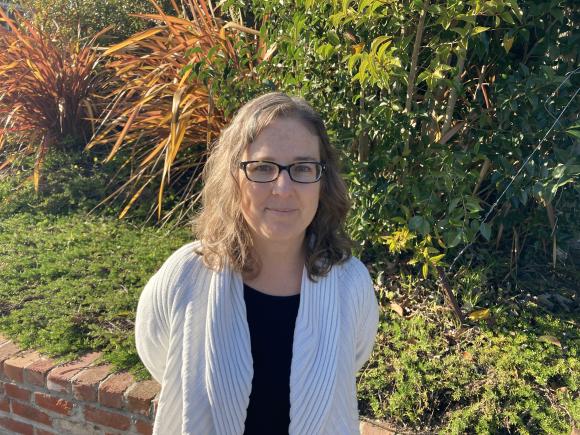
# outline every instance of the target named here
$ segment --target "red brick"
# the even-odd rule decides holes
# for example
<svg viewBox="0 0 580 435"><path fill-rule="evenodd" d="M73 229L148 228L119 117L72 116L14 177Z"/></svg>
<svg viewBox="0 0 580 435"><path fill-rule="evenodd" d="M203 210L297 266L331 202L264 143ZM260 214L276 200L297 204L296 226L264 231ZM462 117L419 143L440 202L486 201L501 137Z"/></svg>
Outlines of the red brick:
<svg viewBox="0 0 580 435"><path fill-rule="evenodd" d="M153 428L151 423L149 422L145 422L137 419L136 424L136 429L140 434L147 435L152 435L152 432Z"/></svg>
<svg viewBox="0 0 580 435"><path fill-rule="evenodd" d="M14 433L26 435L33 435L33 426L13 420L9 418L0 417L0 427L4 427L8 429Z"/></svg>
<svg viewBox="0 0 580 435"><path fill-rule="evenodd" d="M2 411L8 413L10 412L10 406L9 404L10 402L8 398L0 398L0 411Z"/></svg>
<svg viewBox="0 0 580 435"><path fill-rule="evenodd" d="M23 401L30 401L31 392L28 390L19 387L13 384L5 384L6 395Z"/></svg>
<svg viewBox="0 0 580 435"><path fill-rule="evenodd" d="M48 372L58 365L53 359L47 358L42 358L23 369L24 373L23 374L25 383L42 387L46 387L46 377Z"/></svg>
<svg viewBox="0 0 580 435"><path fill-rule="evenodd" d="M73 397L79 400L93 402L97 402L99 383L109 375L111 370L111 365L107 364L88 368L79 373L76 377L72 379L72 385Z"/></svg>
<svg viewBox="0 0 580 435"><path fill-rule="evenodd" d="M52 427L52 419L46 414L28 405L23 404L16 402L12 402L12 412L25 418L39 422Z"/></svg>
<svg viewBox="0 0 580 435"><path fill-rule="evenodd" d="M159 399L159 395L157 395L155 399L154 398L152 402L153 406L153 412L155 416L157 413Z"/></svg>
<svg viewBox="0 0 580 435"><path fill-rule="evenodd" d="M111 376L99 385L98 400L101 405L113 408L122 408L123 404L123 394L129 387L135 383L134 377L130 374L124 371L123 373L115 374Z"/></svg>
<svg viewBox="0 0 580 435"><path fill-rule="evenodd" d="M94 352L83 356L78 360L55 368L48 373L47 380L47 388L51 390L62 392L71 393L71 379L81 370L89 365L102 355L96 352Z"/></svg>
<svg viewBox="0 0 580 435"><path fill-rule="evenodd" d="M35 392L34 395L34 401L38 406L51 411L61 414L66 415L70 415L73 408L73 403L67 400L60 398L51 396L51 395L39 392Z"/></svg>
<svg viewBox="0 0 580 435"><path fill-rule="evenodd" d="M123 415L113 412L102 410L97 409L92 407L86 407L84 414L86 420L106 426L125 431L129 429L131 425L131 422L129 418Z"/></svg>
<svg viewBox="0 0 580 435"><path fill-rule="evenodd" d="M23 369L34 362L38 361L41 357L39 353L35 351L24 353L6 360L4 363L4 370L5 374L8 378L13 380L19 383L23 383Z"/></svg>
<svg viewBox="0 0 580 435"><path fill-rule="evenodd" d="M8 341L1 345L0 346L0 378L4 376L4 361L12 357L20 352L20 348L11 341Z"/></svg>
<svg viewBox="0 0 580 435"><path fill-rule="evenodd" d="M43 429L35 428L35 435L57 435L55 432L47 431Z"/></svg>
<svg viewBox="0 0 580 435"><path fill-rule="evenodd" d="M146 415L150 415L151 403L160 390L160 386L155 380L151 380L147 381L143 381L133 385L126 393L128 408L131 411Z"/></svg>

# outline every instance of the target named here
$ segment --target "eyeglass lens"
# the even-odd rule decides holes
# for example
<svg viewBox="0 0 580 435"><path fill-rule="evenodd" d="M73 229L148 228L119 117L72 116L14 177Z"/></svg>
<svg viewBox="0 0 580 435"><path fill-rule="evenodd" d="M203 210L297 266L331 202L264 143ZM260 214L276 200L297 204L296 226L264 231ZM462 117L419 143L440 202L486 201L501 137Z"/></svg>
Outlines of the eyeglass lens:
<svg viewBox="0 0 580 435"><path fill-rule="evenodd" d="M316 182L320 177L322 170L322 166L317 163L298 162L289 166L288 171L292 180L298 182L307 183ZM268 182L273 181L278 177L280 169L277 165L267 162L254 162L248 164L246 167L246 172L249 179L256 182Z"/></svg>

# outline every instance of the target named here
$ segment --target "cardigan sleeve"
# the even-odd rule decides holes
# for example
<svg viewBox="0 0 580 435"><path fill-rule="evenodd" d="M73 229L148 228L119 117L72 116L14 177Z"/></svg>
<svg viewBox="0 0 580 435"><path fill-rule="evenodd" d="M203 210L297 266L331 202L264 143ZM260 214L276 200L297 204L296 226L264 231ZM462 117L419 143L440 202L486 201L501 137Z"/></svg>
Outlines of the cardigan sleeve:
<svg viewBox="0 0 580 435"><path fill-rule="evenodd" d="M135 323L135 341L138 354L141 360L154 379L161 384L165 370L167 355L169 346L172 310L175 296L179 288L186 260L192 256L193 244L191 243L184 246L172 254L149 280L141 293L137 307Z"/></svg>
<svg viewBox="0 0 580 435"><path fill-rule="evenodd" d="M356 340L355 369L357 373L368 360L374 346L379 320L379 309L372 280L368 271L362 262L354 258L354 274L357 291L357 298L358 306Z"/></svg>

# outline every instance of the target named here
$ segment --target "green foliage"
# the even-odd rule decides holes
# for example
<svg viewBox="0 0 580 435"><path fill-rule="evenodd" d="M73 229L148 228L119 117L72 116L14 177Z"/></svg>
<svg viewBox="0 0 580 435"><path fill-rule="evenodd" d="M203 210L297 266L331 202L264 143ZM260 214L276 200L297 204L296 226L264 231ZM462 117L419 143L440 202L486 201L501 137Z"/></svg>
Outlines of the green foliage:
<svg viewBox="0 0 580 435"><path fill-rule="evenodd" d="M22 176L3 174L0 183L0 254L3 260L0 264L0 330L14 338L25 348L34 348L63 360L70 360L85 352L99 350L104 352L104 360L110 362L119 370L128 369L141 378L148 376L136 353L133 332L136 305L143 286L170 253L192 238L186 229L160 230L150 226L136 225L129 220L119 222L116 218L119 208L100 209L100 217L89 213L99 202L107 191L107 182L111 174L91 165L86 155L67 157L52 152L47 159L47 177L46 190L36 197L29 184L20 184ZM33 163L29 160L21 162L24 167Z"/></svg>
<svg viewBox="0 0 580 435"><path fill-rule="evenodd" d="M341 154L353 204L348 230L359 243L354 253L371 266L383 309L394 308L383 314L377 347L358 384L363 413L419 430L432 429L447 433L567 433L580 420L577 308L577 283L580 278L580 229L578 222L580 155L578 113L578 12L574 2L496 0L384 2L379 0L278 2L226 0L220 3L223 18L247 26L233 37L235 56L226 56L218 49L210 49L202 60L194 47L174 61L189 79L203 84L226 120L245 100L272 88L304 96L320 111ZM0 205L0 247L10 260L0 264L0 327L27 343L64 356L86 349L105 349L110 362L145 373L137 363L131 329L138 291L168 253L188 238L186 234L164 238L150 228L138 229L85 215L105 190L98 171L83 175L88 166L82 165L59 178L54 171L46 191L33 203L28 192L0 182L0 197L11 195L19 215L12 214L9 206ZM468 246L451 281L461 308L472 315L461 330L451 321L441 293L430 278L441 267L447 268L463 247ZM127 150L125 173L133 175L137 164ZM221 29L223 33L240 31L240 26ZM154 196L140 196L140 202L155 201Z"/></svg>
<svg viewBox="0 0 580 435"><path fill-rule="evenodd" d="M155 13L155 9L148 0L127 1L121 0L106 0L102 1L88 0L81 0L73 2L64 0L15 0L14 4L26 12L25 13L33 18L34 22L48 33L54 35L57 40L64 40L82 38L93 35L108 26L112 26L109 35L115 39L125 38L148 27L148 22L132 17L131 14L148 13ZM167 0L158 2L166 12L171 10L171 1Z"/></svg>
<svg viewBox="0 0 580 435"><path fill-rule="evenodd" d="M335 143L341 148L354 205L349 231L362 245L358 253L372 263L384 264L396 258L416 266L425 274L451 262L463 246L470 244L472 248L462 260L477 261L495 244L507 262L514 245L526 239L528 247L535 246L533 258L549 261L555 256L544 245L554 243L566 254L571 249L567 242L580 234L572 215L562 211L578 201L580 193L577 187L580 147L574 132L578 117L578 99L572 96L580 83L578 71L573 72L578 54L578 33L574 31L577 14L571 1L559 2L491 1L411 2L406 6L397 2L367 1L275 3L257 0L246 6L233 0L223 6L239 9L247 25L257 26L269 45L277 44L274 56L256 67L259 80L268 80L278 89L304 96L324 115ZM409 246L392 253L385 249L389 235L404 229L416 235ZM413 50L422 11L426 17L415 60ZM552 241L552 226L545 214L550 206L558 217ZM570 100L565 116L550 130L553 121ZM531 160L519 174L523 161L532 154ZM546 137L539 151L535 148ZM486 215L497 200L497 207ZM519 253L511 263L520 261Z"/></svg>
<svg viewBox="0 0 580 435"><path fill-rule="evenodd" d="M578 140L578 12L573 1L450 1L446 2L322 1L275 2L230 0L223 3L224 10L238 11L245 25L257 28L269 47L277 46L272 58L256 66L257 82L306 98L324 115L333 142L339 147L352 200L349 233L359 243L354 253L369 264L378 283L392 281L393 288L410 287L394 307L411 316L403 319L390 314L384 317L377 351L361 379L360 389L366 414L420 429L431 427L446 433L566 433L578 418L577 337L573 332L577 322L567 317L577 306L574 279L579 269L575 247L580 236L577 214L580 147ZM474 311L471 322L491 322L458 332L441 311L445 302L432 279L440 269L446 270L461 251L452 285L464 314ZM398 292L381 288L382 307L387 307L392 295ZM538 337L558 337L563 347L558 346ZM404 280L400 274L422 277Z"/></svg>
<svg viewBox="0 0 580 435"><path fill-rule="evenodd" d="M529 301L505 302L502 308L492 309L492 322L467 329L456 330L448 317L422 306L403 318L392 311L384 312L375 350L368 365L359 377L359 392L360 404L365 412L405 427L456 434L471 433L484 434L501 432L569 434L573 423L579 419L578 397L580 365L578 357L580 338L573 320L545 313ZM421 284L412 278L407 285L413 294L420 293ZM557 345L541 337L554 337ZM400 287L405 288L404 279Z"/></svg>

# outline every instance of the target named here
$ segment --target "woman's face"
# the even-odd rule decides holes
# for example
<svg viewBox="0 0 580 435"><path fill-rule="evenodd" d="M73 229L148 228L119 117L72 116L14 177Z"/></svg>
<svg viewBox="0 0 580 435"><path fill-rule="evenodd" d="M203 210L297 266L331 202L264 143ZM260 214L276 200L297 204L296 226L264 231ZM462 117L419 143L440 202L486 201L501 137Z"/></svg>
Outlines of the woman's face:
<svg viewBox="0 0 580 435"><path fill-rule="evenodd" d="M303 241L306 229L313 219L317 210L320 192L320 182L305 184L295 182L290 179L288 171L282 170L275 181L264 183L258 183L248 180L241 169L239 175L241 194L241 210L256 243L299 243ZM271 122L246 149L242 157L242 161L257 160L264 160L286 165L299 161L320 161L320 149L318 136L310 131L301 120L290 118L279 118Z"/></svg>

